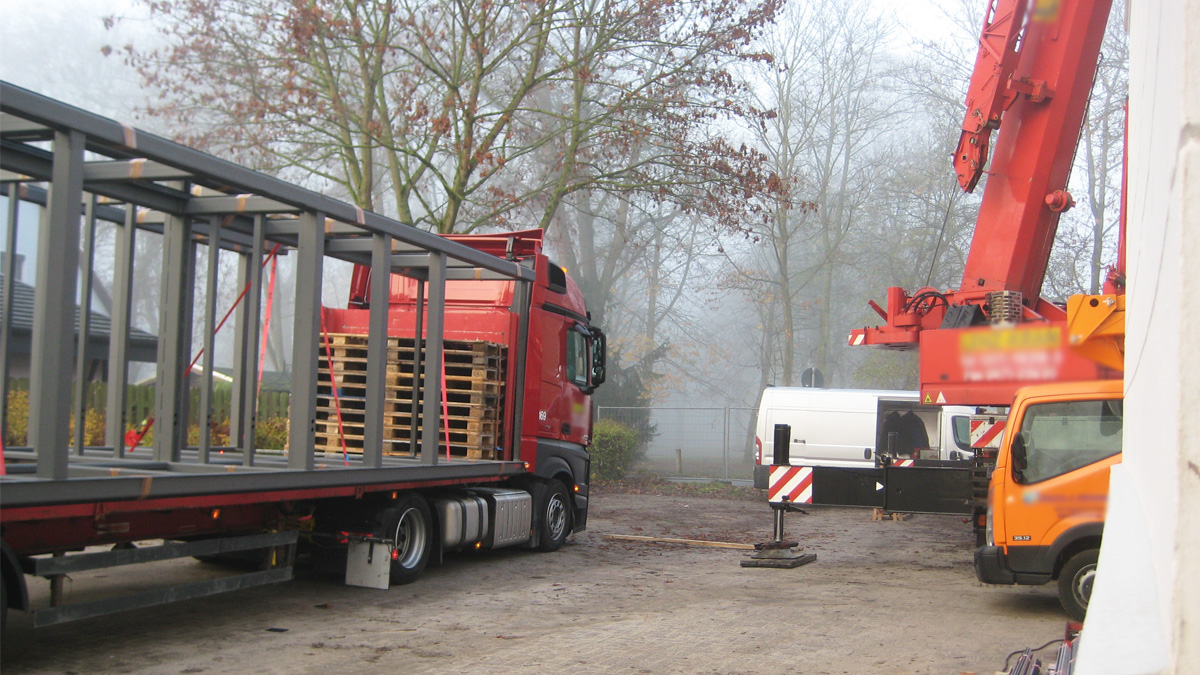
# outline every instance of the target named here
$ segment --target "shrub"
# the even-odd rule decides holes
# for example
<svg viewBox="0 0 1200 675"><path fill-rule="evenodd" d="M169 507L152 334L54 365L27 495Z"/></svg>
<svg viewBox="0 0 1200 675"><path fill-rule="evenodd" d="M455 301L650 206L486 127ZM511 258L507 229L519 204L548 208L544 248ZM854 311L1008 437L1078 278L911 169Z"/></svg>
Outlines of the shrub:
<svg viewBox="0 0 1200 675"><path fill-rule="evenodd" d="M28 424L28 391L20 389L14 389L9 392L7 407L7 426L3 440L6 447L24 446L27 442Z"/></svg>
<svg viewBox="0 0 1200 675"><path fill-rule="evenodd" d="M25 389L14 389L9 392L7 407L7 429L3 440L6 447L24 446L28 444L29 416L29 392ZM85 446L102 446L105 442L105 416L103 412L95 409L88 409L85 416L84 441ZM68 435L70 443L74 443L75 423L73 414L68 421Z"/></svg>
<svg viewBox="0 0 1200 675"><path fill-rule="evenodd" d="M261 449L269 449L282 450L287 440L288 422L287 417L270 417L258 420L256 427L256 446Z"/></svg>
<svg viewBox="0 0 1200 675"><path fill-rule="evenodd" d="M594 478L602 480L620 480L631 469L636 457L639 439L636 431L629 427L613 420L600 420L594 424L592 442L590 449L592 474Z"/></svg>
<svg viewBox="0 0 1200 675"><path fill-rule="evenodd" d="M230 421L227 419L214 419L210 424L210 446L222 447L229 445ZM188 444L192 446L198 446L200 438L200 425L189 426L188 435Z"/></svg>

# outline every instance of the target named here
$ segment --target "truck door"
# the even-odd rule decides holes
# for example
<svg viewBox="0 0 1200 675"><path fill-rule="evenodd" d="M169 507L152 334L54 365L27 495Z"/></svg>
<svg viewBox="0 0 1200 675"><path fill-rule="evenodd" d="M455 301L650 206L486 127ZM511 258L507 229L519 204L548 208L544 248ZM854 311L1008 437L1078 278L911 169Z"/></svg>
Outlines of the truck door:
<svg viewBox="0 0 1200 675"><path fill-rule="evenodd" d="M1035 402L1025 407L1010 446L1006 479L1010 487L1003 499L1005 540L1008 545L1009 565L1017 572L1044 573L1043 554L1059 535L1077 525L1102 521L1105 513L1110 467L1121 460L1122 402L1119 398L1086 400Z"/></svg>

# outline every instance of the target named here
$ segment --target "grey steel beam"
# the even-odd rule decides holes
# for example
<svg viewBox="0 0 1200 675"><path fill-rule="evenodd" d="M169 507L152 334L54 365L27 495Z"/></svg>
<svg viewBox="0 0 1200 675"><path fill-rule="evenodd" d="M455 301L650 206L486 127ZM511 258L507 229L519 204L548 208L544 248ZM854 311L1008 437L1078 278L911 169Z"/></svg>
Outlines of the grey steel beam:
<svg viewBox="0 0 1200 675"><path fill-rule="evenodd" d="M227 472L223 466L211 465L213 471L207 474L185 473L156 474L149 483L144 476L98 476L94 478L50 481L5 476L0 493L0 508L70 504L83 504L99 501L122 501L225 494L252 494L257 501L274 501L281 498L271 492L354 488L365 486L383 490L392 490L429 481L454 481L469 483L507 478L525 472L520 462L477 461L426 465L417 460L406 460L379 468L343 467L340 461L329 463L325 468L309 471L284 470L259 472L247 471Z"/></svg>
<svg viewBox="0 0 1200 675"><path fill-rule="evenodd" d="M437 254L429 267L429 297L427 306L428 322L424 367L425 374L423 403L421 460L423 464L436 465L438 458L438 443L441 436L441 375L443 371L443 332L444 328L446 259L444 254Z"/></svg>
<svg viewBox="0 0 1200 675"><path fill-rule="evenodd" d="M363 236L348 238L331 238L326 241L326 253L332 255L346 253L373 253L375 246L375 239L368 233L362 233Z"/></svg>
<svg viewBox="0 0 1200 675"><path fill-rule="evenodd" d="M87 189L95 194L111 198L119 202L131 202L165 212L180 212L184 207L188 198L187 194L152 183L122 183L101 181L88 184ZM0 143L0 165L5 169L30 176L38 180L49 180L51 176L51 158L49 153L39 148L6 140Z"/></svg>
<svg viewBox="0 0 1200 675"><path fill-rule="evenodd" d="M511 459L518 461L522 461L522 425L524 405L526 357L528 350L533 287L531 282L519 281L514 283L514 297L512 310L518 317L517 344L509 350L507 367L513 374L513 384L516 394L512 396L513 408L510 412L512 419L505 419L510 437L507 441L511 450Z"/></svg>
<svg viewBox="0 0 1200 675"><path fill-rule="evenodd" d="M140 158L125 160L93 161L85 165L84 178L85 182L126 181L188 180L193 177L192 173Z"/></svg>
<svg viewBox="0 0 1200 675"><path fill-rule="evenodd" d="M245 353L246 345L248 297L243 296L243 301L235 309L233 314L234 324L234 338L232 360L232 376L230 422L230 444L241 449L244 430L244 419L243 406L245 387ZM244 289L248 287L251 261L248 253L239 253L237 260L237 288Z"/></svg>
<svg viewBox="0 0 1200 675"><path fill-rule="evenodd" d="M75 360L75 392L74 399L75 415L74 446L76 454L82 455L84 448L87 402L86 398L88 365L87 348L91 330L91 301L94 260L96 218L95 214L96 202L96 195L90 195L86 201L82 258L81 263L81 284L76 355Z"/></svg>
<svg viewBox="0 0 1200 675"><path fill-rule="evenodd" d="M50 129L43 125L35 123L7 113L0 113L0 136L6 136L33 135L36 137L44 137L50 133Z"/></svg>
<svg viewBox="0 0 1200 675"><path fill-rule="evenodd" d="M13 309L14 270L16 263L16 248L18 237L19 205L23 184L13 183L8 186L7 232L5 242L3 286L0 290L0 363L0 438L6 436L8 426L7 422L8 380L9 351Z"/></svg>
<svg viewBox="0 0 1200 675"><path fill-rule="evenodd" d="M370 297L365 410L363 433L363 451L362 462L364 466L378 467L382 465L384 413L388 348L388 315L390 300L390 258L391 238L381 233L372 236L373 246L370 273Z"/></svg>
<svg viewBox="0 0 1200 675"><path fill-rule="evenodd" d="M47 190L39 187L18 181L16 184L20 186L19 199L23 201L42 206L47 205ZM95 211L97 219L119 224L124 221L124 208L105 204L97 204ZM0 193L7 196L10 188L8 183L0 182ZM83 209L81 204L81 214Z"/></svg>
<svg viewBox="0 0 1200 675"><path fill-rule="evenodd" d="M447 268L446 280L471 280L475 281L484 280L511 280L511 278L482 268Z"/></svg>
<svg viewBox="0 0 1200 675"><path fill-rule="evenodd" d="M126 389L128 374L128 355L132 302L132 285L136 236L136 206L126 205L124 223L117 231L114 249L113 303L111 314L111 329L109 346L106 403L106 444L114 447L116 457L122 457L125 451L124 434L126 423Z"/></svg>
<svg viewBox="0 0 1200 675"><path fill-rule="evenodd" d="M259 334L262 317L262 279L265 219L259 214L255 219L250 252L244 263L246 267L246 282L242 287L248 290L244 296L245 312L238 317L245 322L241 324L240 357L235 360L235 380L240 391L241 427L241 447L245 465L251 465L256 451L257 401L258 390L257 369L259 350Z"/></svg>
<svg viewBox="0 0 1200 675"><path fill-rule="evenodd" d="M395 268L419 268L428 267L436 262L433 259L433 255L429 253L410 253L408 254L396 254L392 255L392 266Z"/></svg>
<svg viewBox="0 0 1200 675"><path fill-rule="evenodd" d="M300 209L269 198L248 194L241 195L213 196L192 197L188 200L185 212L190 215L261 214L298 213Z"/></svg>
<svg viewBox="0 0 1200 675"><path fill-rule="evenodd" d="M286 236L290 236L294 237L300 233L300 222L299 218L280 218L278 219L272 219L266 222L266 228L265 232L267 237Z"/></svg>
<svg viewBox="0 0 1200 675"><path fill-rule="evenodd" d="M199 416L200 424L198 446L199 461L204 464L208 464L210 460L213 390L213 379L216 313L216 298L218 286L219 262L220 218L214 216L210 221L210 230L207 249L207 272L205 280L205 287L203 363L203 370Z"/></svg>
<svg viewBox="0 0 1200 675"><path fill-rule="evenodd" d="M70 127L86 133L90 138L89 148L98 151L106 149L114 155L134 153L138 156L191 172L197 176L197 182L205 181L226 186L229 192L259 194L309 212L326 214L337 221L360 226L368 231L388 234L401 241L432 251L439 251L459 260L517 278L533 279L533 272L516 264L376 214L235 164L61 103L5 82L0 82L0 110L15 114L31 122L59 128Z"/></svg>
<svg viewBox="0 0 1200 675"><path fill-rule="evenodd" d="M294 320L292 377L290 403L289 469L311 470L314 466L315 418L317 396L319 339L321 331L321 295L324 249L324 213L302 213L297 259Z"/></svg>
<svg viewBox="0 0 1200 675"><path fill-rule="evenodd" d="M241 247L249 247L251 243L251 233L253 229L253 218L249 216L227 216L222 222L220 243L221 247L227 250L236 250ZM139 212L138 226L142 229L161 234L163 225L169 216L166 212L154 210L144 210ZM208 237L209 227L206 221L200 220L192 224L193 237Z"/></svg>
<svg viewBox="0 0 1200 675"><path fill-rule="evenodd" d="M197 275L198 244L195 234L194 221L188 217L188 236L186 247L185 287L183 293L187 300L183 307L183 316L181 326L182 357L185 368L181 379L180 400L180 450L188 446L190 434L191 404L191 384L192 364L196 351L193 346L196 308L195 294Z"/></svg>
<svg viewBox="0 0 1200 675"><path fill-rule="evenodd" d="M38 478L62 479L67 476L69 447L68 427L64 422L70 415L71 364L73 351L75 296L79 249L79 210L82 197L82 181L85 138L81 131L55 132L53 144L53 180L38 244L31 371L29 419L30 442L38 453Z"/></svg>
<svg viewBox="0 0 1200 675"><path fill-rule="evenodd" d="M165 225L162 248L163 252L160 294L158 353L156 386L155 433L155 458L161 461L178 461L186 436L186 419L183 415L183 400L185 395L187 376L184 370L187 365L185 330L190 333L191 325L185 323L187 308L192 302L188 281L190 242L190 223L183 218L170 217Z"/></svg>
<svg viewBox="0 0 1200 675"><path fill-rule="evenodd" d="M417 284L417 291L415 309L414 343L410 403L411 407L410 420L409 450L411 455L415 457L419 454L417 440L420 436L422 404L421 395L421 384L423 376L422 368L425 344L424 329L424 321L426 300L425 296L426 284L422 282Z"/></svg>

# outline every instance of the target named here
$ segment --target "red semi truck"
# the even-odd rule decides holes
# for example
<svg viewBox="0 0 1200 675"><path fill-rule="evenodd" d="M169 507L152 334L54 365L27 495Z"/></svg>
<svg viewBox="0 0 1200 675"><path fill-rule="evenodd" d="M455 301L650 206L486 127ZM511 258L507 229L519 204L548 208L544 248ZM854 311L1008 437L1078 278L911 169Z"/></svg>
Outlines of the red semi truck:
<svg viewBox="0 0 1200 675"><path fill-rule="evenodd" d="M592 393L604 381L605 339L590 320L580 289L542 250L541 232L447 237L433 235L10 85L0 82L1 193L8 200L7 270L12 270L20 231L38 239L34 290L6 274L0 314L5 402L10 377L29 374L28 446L4 448L0 492L0 610L30 610L39 626L290 579L297 554L311 554L321 566L345 569L347 584L381 587L416 580L430 559L456 549L522 546L550 551L587 523ZM296 257L295 308L288 330L292 344L288 445L282 452L256 448L258 347L265 258L283 254ZM159 322L154 344L156 394L154 439L146 448L124 444L128 366L140 358L131 347L131 303L138 238L162 238ZM250 565L247 573L81 603L64 603L63 579L80 571L185 557ZM244 299L231 310L234 339L228 446L213 443L213 362L220 281L233 260ZM71 417L81 418L89 372L106 373L106 446L90 447L68 430ZM321 294L327 260L355 264L347 308L322 307ZM112 267L108 317L92 311L91 278ZM97 267L96 225L112 229L114 264ZM48 607L31 607L26 581L38 576L51 584ZM42 205L40 227L19 222L26 202ZM189 408L198 389L199 420L189 441ZM192 325L202 326L203 345L192 345ZM205 288L203 308L192 301Z"/></svg>

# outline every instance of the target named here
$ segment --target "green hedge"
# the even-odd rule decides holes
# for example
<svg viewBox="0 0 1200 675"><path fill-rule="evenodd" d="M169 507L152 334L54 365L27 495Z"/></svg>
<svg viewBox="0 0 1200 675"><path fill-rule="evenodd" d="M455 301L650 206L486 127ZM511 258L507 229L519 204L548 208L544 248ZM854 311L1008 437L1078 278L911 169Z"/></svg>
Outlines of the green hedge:
<svg viewBox="0 0 1200 675"><path fill-rule="evenodd" d="M10 391L7 403L7 425L3 441L6 447L25 446L28 442L28 414L29 400L27 387L17 387ZM262 416L262 407L256 426L256 447L260 449L283 449L287 441L287 395L283 399L282 414ZM102 405L86 410L84 441L85 446L104 446L106 422ZM230 421L227 412L215 412L210 439L212 446L227 446L229 442ZM194 446L199 444L199 425L194 421L189 427L189 444ZM126 431L140 429L144 421L144 417L130 418ZM144 447L150 446L154 443L153 427L139 443ZM74 417L67 422L73 439L74 431ZM197 417L198 401L192 407L192 414ZM277 412L279 402L277 397L272 402L276 407L270 409Z"/></svg>
<svg viewBox="0 0 1200 675"><path fill-rule="evenodd" d="M612 420L601 420L594 423L592 442L590 449L592 476L601 480L618 480L624 477L634 464L637 454L639 439L637 432L632 428Z"/></svg>

